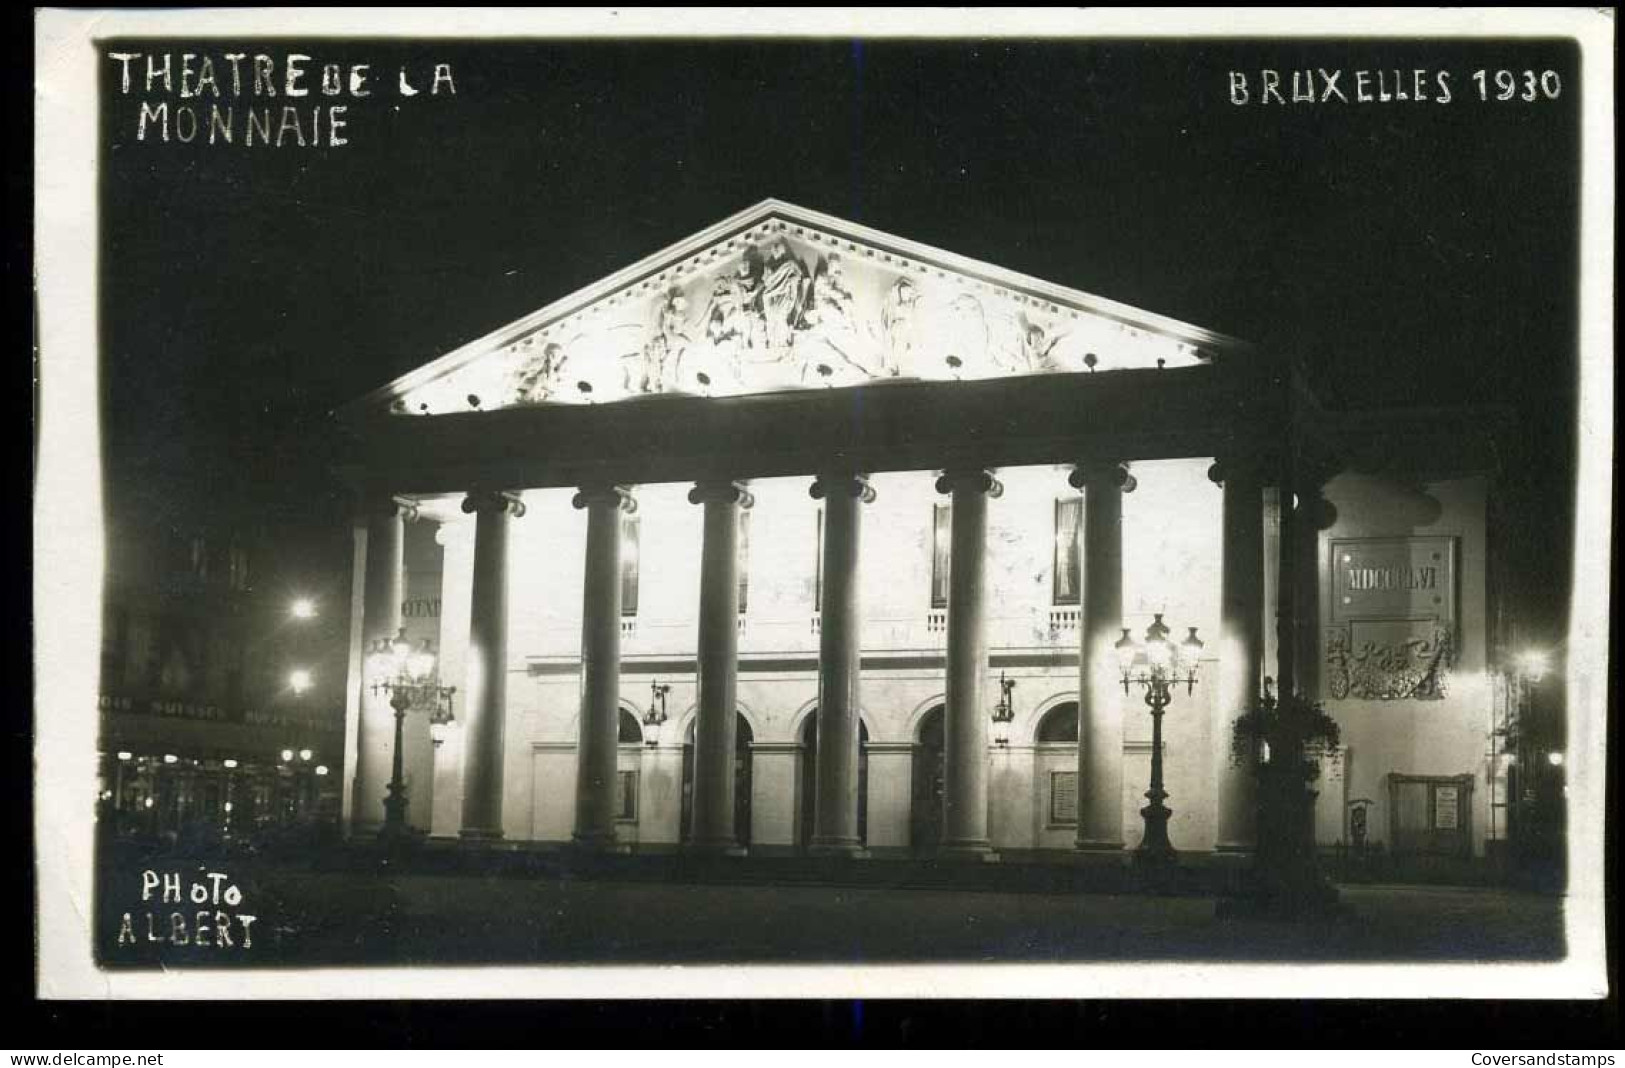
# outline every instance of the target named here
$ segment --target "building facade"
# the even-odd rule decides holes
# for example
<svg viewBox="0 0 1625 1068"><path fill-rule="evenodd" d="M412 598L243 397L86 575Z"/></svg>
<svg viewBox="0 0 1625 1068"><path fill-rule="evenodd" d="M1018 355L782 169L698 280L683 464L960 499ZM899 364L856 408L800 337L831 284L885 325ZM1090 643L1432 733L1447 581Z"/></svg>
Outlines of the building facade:
<svg viewBox="0 0 1625 1068"><path fill-rule="evenodd" d="M358 493L344 769L348 827L375 829L395 757L394 713L368 652L396 633L437 650L439 682L453 687L454 730L431 732L428 715L407 711L399 751L411 825L426 833L618 849L1012 858L1135 847L1152 769L1152 723L1141 694L1122 685L1115 644L1156 620L1203 640L1195 688L1178 691L1165 717L1161 754L1176 849L1244 852L1254 843L1251 752L1232 745L1232 724L1267 685L1323 699L1343 733L1318 789L1318 839L1471 859L1493 839L1504 769L1491 744L1499 707L1489 594L1493 436L1474 412L1409 412L1347 417L1321 408L1289 360L1215 333L770 200L462 348L360 401L342 414L355 446L345 474Z"/></svg>
<svg viewBox="0 0 1625 1068"><path fill-rule="evenodd" d="M104 835L150 842L205 844L260 839L338 822L343 740L335 679L316 685L324 673L315 659L324 644L320 621L289 621L287 604L277 599L261 548L247 531L226 524L142 522L127 516L113 525L105 598L99 710L99 827ZM294 664L309 664L312 686L295 693L287 677Z"/></svg>

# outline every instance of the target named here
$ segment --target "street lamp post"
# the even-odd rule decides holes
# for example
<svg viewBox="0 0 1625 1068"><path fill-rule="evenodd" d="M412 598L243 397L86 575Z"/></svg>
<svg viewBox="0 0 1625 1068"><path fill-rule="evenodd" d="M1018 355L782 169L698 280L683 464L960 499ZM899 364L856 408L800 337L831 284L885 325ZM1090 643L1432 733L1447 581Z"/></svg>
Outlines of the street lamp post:
<svg viewBox="0 0 1625 1068"><path fill-rule="evenodd" d="M1014 715L1011 693L1017 684L1016 680L1007 678L1002 670L999 679L1000 697L992 713L993 739L996 746L1003 748L1009 746L1010 730Z"/></svg>
<svg viewBox="0 0 1625 1068"><path fill-rule="evenodd" d="M430 643L426 638L417 650L413 650L403 627L394 639L378 639L370 655L374 680L372 687L374 694L388 694L395 719L391 778L384 801L385 819L380 831L380 839L396 842L410 836L406 818L409 801L403 777L403 730L407 712L414 708L427 709L432 722L449 723L451 719L451 700L456 688L441 686L436 673L436 658Z"/></svg>
<svg viewBox="0 0 1625 1068"><path fill-rule="evenodd" d="M1191 694L1195 684L1199 657L1203 644L1196 634L1197 627L1190 627L1188 635L1178 646L1168 640L1169 628L1163 624L1160 612L1146 630L1143 643L1135 640L1128 628L1123 628L1121 637L1115 646L1120 662L1124 690L1127 695L1137 683L1145 692L1145 700L1153 719L1153 730L1150 785L1145 795L1150 804L1140 810L1144 823L1144 834L1134 857L1136 865L1155 867L1172 866L1177 855L1168 837L1167 824L1172 812L1163 803L1169 795L1164 788L1161 719L1172 698L1172 687L1183 684Z"/></svg>
<svg viewBox="0 0 1625 1068"><path fill-rule="evenodd" d="M652 693L650 705L643 718L643 724L645 728L645 744L652 749L659 745L659 730L667 720L666 703L668 694L671 688L670 684L662 684L653 679L650 684Z"/></svg>

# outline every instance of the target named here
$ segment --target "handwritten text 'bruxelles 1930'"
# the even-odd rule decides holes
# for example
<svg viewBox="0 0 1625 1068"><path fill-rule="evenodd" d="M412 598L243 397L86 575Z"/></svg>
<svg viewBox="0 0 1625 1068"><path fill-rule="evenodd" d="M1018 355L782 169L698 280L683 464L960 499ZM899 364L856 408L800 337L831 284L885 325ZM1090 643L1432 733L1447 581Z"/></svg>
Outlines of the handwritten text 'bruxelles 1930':
<svg viewBox="0 0 1625 1068"><path fill-rule="evenodd" d="M1263 106L1451 103L1459 98L1484 103L1528 103L1556 100L1562 95L1563 80L1556 70L1477 69L1463 76L1457 72L1422 68L1402 69L1266 69L1228 71L1228 99L1234 106Z"/></svg>
<svg viewBox="0 0 1625 1068"><path fill-rule="evenodd" d="M340 147L350 144L348 104L334 102L389 95L401 98L457 93L451 64L440 62L397 67L392 80L366 63L323 62L301 52L277 56L261 53L177 53L110 52L107 57L116 64L120 96L139 95L139 113L134 117L137 142L280 147Z"/></svg>

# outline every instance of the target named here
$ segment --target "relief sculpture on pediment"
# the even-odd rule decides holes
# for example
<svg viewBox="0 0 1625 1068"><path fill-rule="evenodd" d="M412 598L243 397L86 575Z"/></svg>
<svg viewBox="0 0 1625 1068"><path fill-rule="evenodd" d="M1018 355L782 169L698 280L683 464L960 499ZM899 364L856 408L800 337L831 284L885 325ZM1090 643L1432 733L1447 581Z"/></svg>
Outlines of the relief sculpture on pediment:
<svg viewBox="0 0 1625 1068"><path fill-rule="evenodd" d="M528 321L490 350L394 398L390 408L397 413L427 414L562 403L600 403L661 392L718 397L800 388L847 387L885 379L963 380L1195 362L1195 350L1035 296L812 228L772 222L697 250L574 305L556 318Z"/></svg>

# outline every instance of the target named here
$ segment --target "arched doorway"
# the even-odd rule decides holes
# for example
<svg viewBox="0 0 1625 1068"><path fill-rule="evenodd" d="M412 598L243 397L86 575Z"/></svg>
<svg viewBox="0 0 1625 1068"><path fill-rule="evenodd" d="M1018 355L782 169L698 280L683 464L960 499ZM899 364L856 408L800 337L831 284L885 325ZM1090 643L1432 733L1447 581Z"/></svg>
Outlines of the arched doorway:
<svg viewBox="0 0 1625 1068"><path fill-rule="evenodd" d="M736 731L734 773L734 831L736 840L741 846L748 847L750 843L751 822L752 754L753 731L744 717L736 712ZM686 844L692 837L693 802L695 766L695 740L697 721L697 716L688 725L684 738L680 825L680 841Z"/></svg>
<svg viewBox="0 0 1625 1068"><path fill-rule="evenodd" d="M798 843L803 850L808 849L813 837L815 824L818 741L816 709L807 715L801 733L802 751L801 781L803 785L801 793ZM861 842L867 843L868 729L860 718L860 728L858 768L858 835Z"/></svg>
<svg viewBox="0 0 1625 1068"><path fill-rule="evenodd" d="M910 815L910 847L917 853L932 853L941 841L945 768L944 732L945 728L944 706L939 704L927 712L921 719L917 728L913 755Z"/></svg>
<svg viewBox="0 0 1625 1068"><path fill-rule="evenodd" d="M1066 701L1058 704L1045 713L1037 729L1035 739L1036 744L1077 743L1079 728L1079 706L1077 701Z"/></svg>

